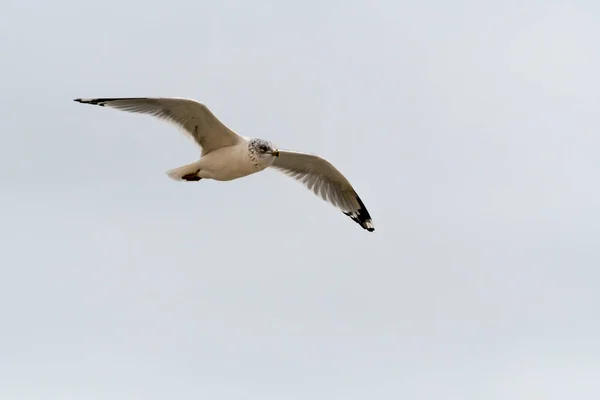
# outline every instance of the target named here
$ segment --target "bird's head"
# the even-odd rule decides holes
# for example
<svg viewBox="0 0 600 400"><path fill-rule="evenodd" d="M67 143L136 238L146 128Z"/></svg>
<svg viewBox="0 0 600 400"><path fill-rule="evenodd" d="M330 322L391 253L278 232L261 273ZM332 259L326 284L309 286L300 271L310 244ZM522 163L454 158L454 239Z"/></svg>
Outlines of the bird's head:
<svg viewBox="0 0 600 400"><path fill-rule="evenodd" d="M258 158L263 159L269 159L274 160L275 157L279 157L279 151L276 146L272 143L268 141L260 139L252 139L249 143L249 149L251 153L255 154Z"/></svg>

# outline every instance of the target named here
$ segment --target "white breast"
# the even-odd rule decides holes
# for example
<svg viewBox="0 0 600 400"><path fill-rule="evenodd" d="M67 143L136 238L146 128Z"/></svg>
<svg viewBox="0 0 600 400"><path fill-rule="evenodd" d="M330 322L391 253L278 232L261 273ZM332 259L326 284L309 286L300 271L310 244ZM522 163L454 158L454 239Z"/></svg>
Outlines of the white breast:
<svg viewBox="0 0 600 400"><path fill-rule="evenodd" d="M200 161L201 170L199 176L206 178L222 181L234 180L257 172L264 169L269 165L262 165L256 157L252 157L248 149L248 143L243 141L235 146L221 148L203 156Z"/></svg>

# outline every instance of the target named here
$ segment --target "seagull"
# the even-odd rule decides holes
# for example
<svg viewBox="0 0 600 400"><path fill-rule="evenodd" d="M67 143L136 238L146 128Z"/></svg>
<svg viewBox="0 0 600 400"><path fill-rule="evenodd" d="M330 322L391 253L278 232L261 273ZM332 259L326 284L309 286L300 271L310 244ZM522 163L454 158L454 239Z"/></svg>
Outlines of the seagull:
<svg viewBox="0 0 600 400"><path fill-rule="evenodd" d="M212 179L218 181L228 181L244 177L272 167L296 179L323 199L339 209L366 230L370 232L374 231L373 221L363 202L344 175L328 161L320 156L306 153L280 149L271 142L258 138L249 138L239 135L222 123L204 104L192 99L172 97L141 97L137 98L78 98L73 101L81 103L113 108L127 112L149 114L172 123L183 129L201 147L201 157L195 162L167 171L169 177L178 181L199 181L203 179Z"/></svg>

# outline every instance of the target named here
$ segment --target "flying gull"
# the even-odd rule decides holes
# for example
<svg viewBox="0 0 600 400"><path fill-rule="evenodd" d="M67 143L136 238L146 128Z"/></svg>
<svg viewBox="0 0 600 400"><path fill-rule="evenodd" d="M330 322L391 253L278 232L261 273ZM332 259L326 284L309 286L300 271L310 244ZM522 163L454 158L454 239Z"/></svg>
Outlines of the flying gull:
<svg viewBox="0 0 600 400"><path fill-rule="evenodd" d="M211 179L219 181L227 181L237 179L263 170L269 167L277 169L301 182L310 190L341 210L345 214L368 231L374 232L374 224L364 204L347 179L329 162L320 156L298 152L278 149L272 142L256 138L247 138L239 135L224 125L205 105L194 100L182 98L99 98L85 99L77 98L75 102L110 107L128 112L149 114L177 125L190 135L201 148L201 158L197 161L166 172L168 176L177 181L198 181L202 179Z"/></svg>

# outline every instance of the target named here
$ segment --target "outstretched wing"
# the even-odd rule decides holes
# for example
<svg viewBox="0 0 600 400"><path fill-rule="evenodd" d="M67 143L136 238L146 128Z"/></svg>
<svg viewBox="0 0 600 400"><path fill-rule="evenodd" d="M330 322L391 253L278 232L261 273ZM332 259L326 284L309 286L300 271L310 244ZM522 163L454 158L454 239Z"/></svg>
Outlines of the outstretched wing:
<svg viewBox="0 0 600 400"><path fill-rule="evenodd" d="M322 198L340 209L353 220L370 232L374 231L374 226L371 217L364 204L347 179L328 161L318 156L304 153L289 151L280 151L272 166L299 181Z"/></svg>
<svg viewBox="0 0 600 400"><path fill-rule="evenodd" d="M193 138L202 149L202 155L209 153L219 148L235 145L242 138L224 125L205 105L194 100L181 98L106 98L84 99L74 99L77 102L109 107L129 112L149 114L177 125Z"/></svg>

